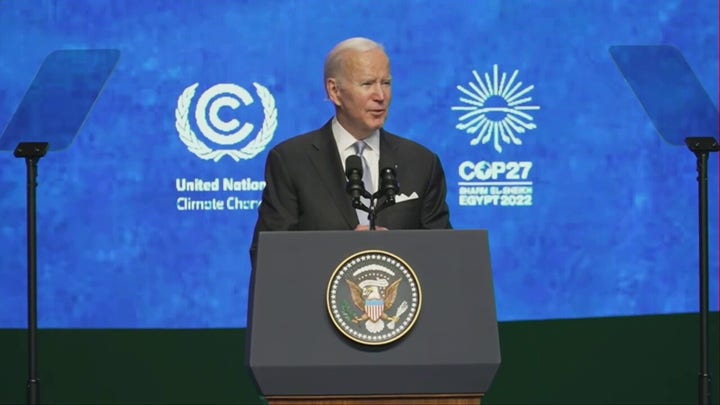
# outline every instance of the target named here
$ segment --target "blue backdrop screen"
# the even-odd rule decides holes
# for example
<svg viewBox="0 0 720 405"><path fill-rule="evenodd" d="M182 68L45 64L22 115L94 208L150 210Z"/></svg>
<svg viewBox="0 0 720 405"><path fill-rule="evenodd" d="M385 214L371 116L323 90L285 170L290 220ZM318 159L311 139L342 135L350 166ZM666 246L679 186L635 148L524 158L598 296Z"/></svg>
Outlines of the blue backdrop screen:
<svg viewBox="0 0 720 405"><path fill-rule="evenodd" d="M56 49L114 48L121 51L120 61L74 143L67 150L51 153L40 161L38 194L39 326L53 328L186 328L246 326L250 266L248 251L262 190L264 161L270 148L285 139L322 126L333 114L322 85L323 59L335 43L352 36L366 36L383 43L393 62L394 98L387 129L420 142L438 153L446 171L452 223L458 229L488 229L490 236L498 311L500 320L540 319L690 312L698 309L697 177L695 156L684 147L664 142L608 53L612 45L663 44L679 48L716 106L718 90L718 2L709 0L606 1L602 0L416 1L397 2L335 1L173 1L47 0L31 2L0 0L0 129L6 126L45 57ZM0 328L26 327L26 182L24 162L5 150L0 157ZM717 156L710 159L710 262L713 309L717 309L718 227Z"/></svg>

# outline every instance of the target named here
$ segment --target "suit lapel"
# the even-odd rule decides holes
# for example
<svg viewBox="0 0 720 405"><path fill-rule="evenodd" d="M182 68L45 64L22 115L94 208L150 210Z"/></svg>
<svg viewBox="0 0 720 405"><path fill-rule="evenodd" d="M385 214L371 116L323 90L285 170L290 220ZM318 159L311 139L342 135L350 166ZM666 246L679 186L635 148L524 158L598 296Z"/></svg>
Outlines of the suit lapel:
<svg viewBox="0 0 720 405"><path fill-rule="evenodd" d="M358 224L357 214L354 209L349 195L345 192L346 182L336 144L332 132L331 123L330 121L317 132L315 137L312 141L312 146L309 152L310 160L315 168L319 177L326 188L333 202L341 213L351 229L354 229Z"/></svg>
<svg viewBox="0 0 720 405"><path fill-rule="evenodd" d="M391 167L397 170L399 158L398 146L392 136L382 129L380 131L380 149L379 170L387 167Z"/></svg>

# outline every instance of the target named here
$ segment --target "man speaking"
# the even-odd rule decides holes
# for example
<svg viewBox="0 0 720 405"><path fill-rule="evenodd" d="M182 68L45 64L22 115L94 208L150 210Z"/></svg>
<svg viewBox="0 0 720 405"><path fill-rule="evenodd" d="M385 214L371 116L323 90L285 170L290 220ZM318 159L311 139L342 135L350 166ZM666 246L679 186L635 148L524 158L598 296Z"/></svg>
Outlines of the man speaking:
<svg viewBox="0 0 720 405"><path fill-rule="evenodd" d="M254 266L258 235L261 231L318 230L368 230L368 213L353 206L353 194L348 192L348 177L362 176L362 185L366 190L365 196L375 193L382 182L381 168L392 172L399 182L399 189L392 205L381 211L373 218L379 229L451 229L446 196L446 183L443 169L437 155L420 144L387 132L382 128L387 118L392 96L392 81L390 61L381 45L367 38L350 38L336 45L327 56L324 69L324 82L327 95L335 107L335 116L320 129L286 140L273 148L268 155L265 171L266 186L264 190L250 252Z"/></svg>

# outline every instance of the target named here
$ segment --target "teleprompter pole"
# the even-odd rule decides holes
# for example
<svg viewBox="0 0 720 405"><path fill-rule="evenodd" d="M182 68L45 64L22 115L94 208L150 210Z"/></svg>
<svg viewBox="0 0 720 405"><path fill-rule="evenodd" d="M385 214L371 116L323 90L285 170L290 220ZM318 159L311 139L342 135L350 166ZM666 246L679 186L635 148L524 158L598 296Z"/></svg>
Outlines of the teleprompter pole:
<svg viewBox="0 0 720 405"><path fill-rule="evenodd" d="M696 156L697 160L698 182L699 230L699 260L700 266L699 270L700 290L700 363L698 393L698 403L702 405L709 405L711 400L710 389L711 377L709 371L709 352L708 348L709 336L708 322L709 314L709 261L708 257L709 251L708 245L709 241L708 234L708 198L707 167L708 157L711 152L717 152L719 148L717 141L711 137L690 137L685 140L688 147Z"/></svg>
<svg viewBox="0 0 720 405"><path fill-rule="evenodd" d="M39 403L39 385L37 353L37 276L36 209L37 167L38 162L47 152L50 145L46 142L23 142L18 145L14 152L15 157L25 159L27 168L27 247L28 269L28 371L27 396L28 404L35 405Z"/></svg>

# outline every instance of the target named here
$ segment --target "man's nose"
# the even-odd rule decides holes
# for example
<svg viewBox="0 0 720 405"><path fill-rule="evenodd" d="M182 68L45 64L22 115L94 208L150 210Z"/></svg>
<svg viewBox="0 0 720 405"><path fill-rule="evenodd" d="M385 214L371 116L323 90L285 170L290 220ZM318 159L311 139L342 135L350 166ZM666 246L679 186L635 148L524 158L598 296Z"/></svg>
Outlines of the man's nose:
<svg viewBox="0 0 720 405"><path fill-rule="evenodd" d="M374 100L379 101L384 101L388 96L387 91L383 85L381 84L383 83L378 83L373 86L373 91L372 95Z"/></svg>

